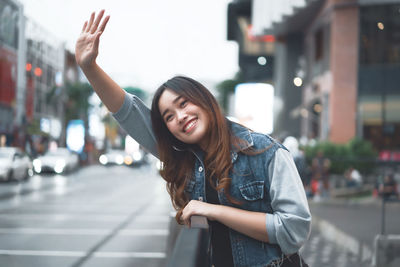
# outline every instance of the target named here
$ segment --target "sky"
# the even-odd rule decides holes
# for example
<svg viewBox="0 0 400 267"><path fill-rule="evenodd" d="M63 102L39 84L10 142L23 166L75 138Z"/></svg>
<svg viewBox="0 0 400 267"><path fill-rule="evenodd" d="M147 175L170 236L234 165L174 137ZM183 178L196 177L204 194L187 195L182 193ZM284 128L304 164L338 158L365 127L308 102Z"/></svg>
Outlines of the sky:
<svg viewBox="0 0 400 267"><path fill-rule="evenodd" d="M185 75L204 82L206 86L210 86L223 80L232 78L238 70L238 46L235 42L226 40L227 22L227 6L230 0L98 0L17 0L24 5L24 12L27 17L33 20L59 39L65 41L66 48L73 52L75 44L85 20L88 20L92 11L98 12L102 9L106 9L106 15L112 16L101 38L99 55L97 62L120 86L136 86L150 92L155 91L158 86L175 75Z"/></svg>

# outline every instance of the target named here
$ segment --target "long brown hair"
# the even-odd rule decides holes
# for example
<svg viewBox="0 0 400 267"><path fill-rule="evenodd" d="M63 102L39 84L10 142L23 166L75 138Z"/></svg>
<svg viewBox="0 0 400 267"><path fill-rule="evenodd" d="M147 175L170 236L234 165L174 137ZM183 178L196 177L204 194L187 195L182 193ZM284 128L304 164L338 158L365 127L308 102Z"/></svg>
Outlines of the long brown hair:
<svg viewBox="0 0 400 267"><path fill-rule="evenodd" d="M194 104L205 110L209 119L208 131L206 137L208 141L208 148L205 152L204 162L206 174L212 185L216 184L216 188L218 191L222 189L227 199L233 203L238 204L238 202L230 196L230 188L231 180L228 176L232 166L230 151L233 138L226 120L214 96L200 83L190 78L182 76L177 76L162 84L155 93L152 103L151 114L152 124L158 144L158 148L160 159L163 164L160 173L167 183L167 190L170 195L174 208L181 211L189 201L184 190L187 183L192 178L195 161L195 157L190 150L190 145L183 143L170 133L161 115L159 108L159 99L165 90L170 90L178 95L182 96ZM180 211L175 218L180 224ZM216 179L215 183L210 179Z"/></svg>

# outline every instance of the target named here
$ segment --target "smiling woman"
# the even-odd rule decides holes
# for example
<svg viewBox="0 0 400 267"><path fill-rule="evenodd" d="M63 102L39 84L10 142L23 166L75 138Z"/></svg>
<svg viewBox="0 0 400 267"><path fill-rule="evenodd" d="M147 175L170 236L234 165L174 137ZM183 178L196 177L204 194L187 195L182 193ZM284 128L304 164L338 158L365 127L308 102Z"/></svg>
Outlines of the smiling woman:
<svg viewBox="0 0 400 267"><path fill-rule="evenodd" d="M96 92L120 124L136 141L161 160L162 166L160 173L167 183L167 189L177 213L176 218L177 222L191 227L191 218L201 216L209 222L211 235L210 260L215 267L232 266L307 266L296 253L307 239L310 229L311 217L303 187L292 158L286 148L267 135L253 132L249 129L226 119L212 94L202 84L188 77L178 76L167 81L160 86L154 96L150 111L139 98L124 91L97 65L96 60L100 38L106 27L109 17L103 18L104 10L96 17L94 13L84 25L76 46L76 59Z"/></svg>

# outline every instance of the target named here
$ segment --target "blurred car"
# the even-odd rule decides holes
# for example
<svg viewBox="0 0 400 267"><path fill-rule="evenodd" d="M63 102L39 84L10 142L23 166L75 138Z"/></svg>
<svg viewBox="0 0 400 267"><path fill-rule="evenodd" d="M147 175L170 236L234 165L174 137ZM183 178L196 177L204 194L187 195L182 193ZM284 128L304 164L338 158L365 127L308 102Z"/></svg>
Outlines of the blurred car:
<svg viewBox="0 0 400 267"><path fill-rule="evenodd" d="M128 166L138 166L146 162L147 153L140 149L140 150L134 152L130 154L126 154L124 158L124 164Z"/></svg>
<svg viewBox="0 0 400 267"><path fill-rule="evenodd" d="M36 158L33 162L34 169L36 173L50 172L54 172L59 174L77 169L79 165L79 158L77 154L71 151L66 148L57 148L57 149L49 151L42 156Z"/></svg>
<svg viewBox="0 0 400 267"><path fill-rule="evenodd" d="M103 165L123 165L126 155L125 151L117 149L112 149L99 156L99 162Z"/></svg>
<svg viewBox="0 0 400 267"><path fill-rule="evenodd" d="M15 180L23 180L28 178L33 175L33 169L32 162L28 155L23 152L18 148L14 147L0 147L0 180L4 181Z"/></svg>
<svg viewBox="0 0 400 267"><path fill-rule="evenodd" d="M128 135L125 138L125 150L126 156L125 154L124 161L125 165L130 166L138 166L146 162L147 160L148 153L141 147L139 143L134 140L133 138Z"/></svg>

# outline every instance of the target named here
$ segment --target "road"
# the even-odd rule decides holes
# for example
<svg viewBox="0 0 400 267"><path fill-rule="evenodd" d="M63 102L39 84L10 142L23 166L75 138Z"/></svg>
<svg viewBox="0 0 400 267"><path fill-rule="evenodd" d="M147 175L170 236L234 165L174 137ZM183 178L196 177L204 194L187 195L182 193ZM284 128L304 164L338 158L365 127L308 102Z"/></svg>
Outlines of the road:
<svg viewBox="0 0 400 267"><path fill-rule="evenodd" d="M320 202L310 202L310 206L313 217L313 224L311 236L308 241L301 249L301 253L306 260L311 266L338 267L366 267L371 266L374 253L374 242L375 236L381 233L382 205L381 200L370 197L345 201L338 199L333 199ZM385 230L385 234L400 235L400 203L386 203Z"/></svg>
<svg viewBox="0 0 400 267"><path fill-rule="evenodd" d="M67 175L35 175L24 183L0 183L0 266L80 267L131 266L160 267L166 264L167 251L171 248L167 245L172 208L169 197L165 189L165 183L150 165L134 168L114 166L106 167L94 165ZM332 202L317 203L309 202L314 219L311 236L300 252L310 266L317 267L331 267L370 266L373 249L373 238L380 230L380 205L378 201L353 204ZM400 217L398 213L399 204L387 204L387 233L400 234Z"/></svg>
<svg viewBox="0 0 400 267"><path fill-rule="evenodd" d="M158 267L165 266L170 217L172 209L165 187L165 183L149 165L136 168L120 166L105 167L97 165L88 167L67 175L35 175L26 182L20 183L0 183L0 266L10 266L27 267L38 266L42 267L51 266L67 267L138 266Z"/></svg>

